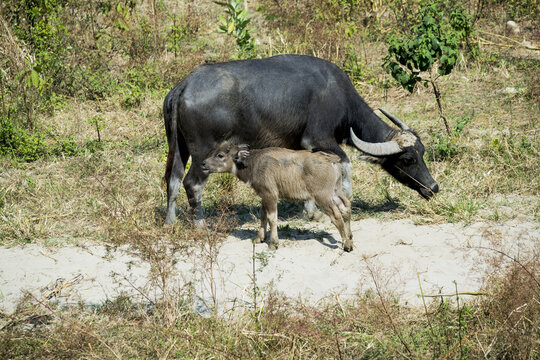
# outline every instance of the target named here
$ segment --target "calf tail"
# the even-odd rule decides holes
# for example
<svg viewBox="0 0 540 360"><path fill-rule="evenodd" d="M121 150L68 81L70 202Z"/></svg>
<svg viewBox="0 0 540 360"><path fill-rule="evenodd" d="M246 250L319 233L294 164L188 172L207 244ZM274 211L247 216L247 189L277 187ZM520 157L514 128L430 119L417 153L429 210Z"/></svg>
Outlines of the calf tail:
<svg viewBox="0 0 540 360"><path fill-rule="evenodd" d="M339 156L330 150L321 148L313 148L311 153L317 153L318 155L323 157L328 161L332 163L339 163L341 160Z"/></svg>

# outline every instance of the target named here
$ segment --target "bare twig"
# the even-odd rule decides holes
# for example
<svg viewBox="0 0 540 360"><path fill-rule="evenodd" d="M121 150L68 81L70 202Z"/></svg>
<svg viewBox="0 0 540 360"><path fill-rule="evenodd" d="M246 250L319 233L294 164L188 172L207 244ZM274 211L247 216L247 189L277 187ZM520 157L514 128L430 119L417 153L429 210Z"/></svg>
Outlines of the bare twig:
<svg viewBox="0 0 540 360"><path fill-rule="evenodd" d="M418 272L417 271L417 276L423 304L425 311L426 316L429 326L432 339L436 339L436 338L432 324L430 320L426 303L421 283L420 277ZM438 351L435 351L435 345L433 345L433 356L434 356L439 353L440 353L440 344L441 343L437 342Z"/></svg>
<svg viewBox="0 0 540 360"><path fill-rule="evenodd" d="M256 271L256 266L255 241L252 241L252 280L251 278L253 285L253 298L254 308L255 314L257 311L257 295L258 289L257 291ZM258 317L255 318L258 319Z"/></svg>
<svg viewBox="0 0 540 360"><path fill-rule="evenodd" d="M420 296L425 297L433 298L440 297L453 297L459 295L463 295L480 296L489 295L488 293L484 292L456 292L458 293L446 294L441 294L429 295L423 294ZM419 296L421 295L416 295Z"/></svg>
<svg viewBox="0 0 540 360"><path fill-rule="evenodd" d="M517 45L513 47L522 47L530 50L534 50L536 51L540 50L540 48L531 46L528 45L516 40L509 37L498 34L493 33L482 30L479 31L487 35L494 36L500 39L507 41L513 42L517 44ZM490 44L500 46L504 46L508 47L509 45L493 43ZM480 37L478 38L484 41L490 41L480 38Z"/></svg>
<svg viewBox="0 0 540 360"><path fill-rule="evenodd" d="M458 334L459 344L460 354L460 358L463 359L463 354L462 337L462 333L461 335L462 329L462 308L460 308L459 299L459 294L456 281L454 281L456 293L456 298L458 314Z"/></svg>
<svg viewBox="0 0 540 360"><path fill-rule="evenodd" d="M80 331L94 338L99 342L107 349L109 350L116 359L122 359L102 338L91 330L87 330L77 323L71 318L64 318L56 311L50 307L48 303L43 300L37 299L35 296L31 295L37 303L47 309L48 311L59 319L69 322L72 326L76 327Z"/></svg>
<svg viewBox="0 0 540 360"><path fill-rule="evenodd" d="M509 44L497 43L490 41L481 37L478 37L478 42L485 45L497 46L497 47L518 48L524 48L528 50L536 51L540 51L540 47L533 47L525 44L519 43L518 44L520 45L513 45Z"/></svg>
<svg viewBox="0 0 540 360"><path fill-rule="evenodd" d="M540 283L536 278L520 261L513 257L507 254L502 251L492 248L480 246L475 247L479 249L490 250L496 252L510 259L519 265L531 278L536 284L538 288L539 290L540 288ZM538 289L536 292L539 293Z"/></svg>
<svg viewBox="0 0 540 360"><path fill-rule="evenodd" d="M178 340L176 337L174 340L168 348L164 355L161 357L159 358L164 360L168 358L169 356L169 354L177 342Z"/></svg>
<svg viewBox="0 0 540 360"><path fill-rule="evenodd" d="M123 275L123 279L128 282L129 285L134 289L150 303L150 304L155 305L155 302L150 299L147 295L127 278L127 276Z"/></svg>
<svg viewBox="0 0 540 360"><path fill-rule="evenodd" d="M246 330L242 330L241 333L246 336L268 337L271 338L282 338L290 341L292 340L294 340L289 337L283 334L277 333L271 334L267 333L257 332Z"/></svg>
<svg viewBox="0 0 540 360"><path fill-rule="evenodd" d="M384 313L388 318L394 332L398 338L409 354L410 355L414 355L406 342L405 342L401 333L395 324L386 306L384 298L382 294L378 283L372 270L367 258L363 259L366 264L371 276L373 281L380 301L383 308Z"/></svg>
<svg viewBox="0 0 540 360"><path fill-rule="evenodd" d="M340 344L339 341L337 328L337 324L335 314L333 314L333 319L334 333L335 341L338 353L339 359L342 360L343 360L343 357Z"/></svg>
<svg viewBox="0 0 540 360"><path fill-rule="evenodd" d="M436 84L436 79L432 79L432 75L430 72L430 82L432 86L436 100L438 106L440 119L442 119L448 136L452 135L451 134L450 128L447 120L443 112L441 100L441 94L439 89L437 85Z"/></svg>

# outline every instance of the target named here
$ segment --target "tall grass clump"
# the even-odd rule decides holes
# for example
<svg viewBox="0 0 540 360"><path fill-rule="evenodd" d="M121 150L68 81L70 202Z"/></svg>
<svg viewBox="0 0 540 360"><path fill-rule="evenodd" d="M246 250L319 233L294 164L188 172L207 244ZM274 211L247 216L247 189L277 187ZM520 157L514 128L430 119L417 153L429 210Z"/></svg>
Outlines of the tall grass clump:
<svg viewBox="0 0 540 360"><path fill-rule="evenodd" d="M538 356L540 315L538 275L539 261L537 256L517 265L498 259L488 286L473 300L464 300L457 283L455 294L423 294L426 305L423 310L405 307L392 301L392 294L383 292L361 294L353 301L343 301L338 296L314 306L286 298L273 291L263 300L265 305L254 318L248 314L231 316L213 315L205 317L194 312L186 292L171 293L174 306L142 306L123 296L113 299L94 309L77 308L63 309L29 303L14 314L0 318L0 356L19 359L29 356L44 358L51 357L103 357L107 358L142 357L173 358L201 357L254 359L265 357L277 359L300 358L335 358L339 359L360 358L497 358L532 359Z"/></svg>

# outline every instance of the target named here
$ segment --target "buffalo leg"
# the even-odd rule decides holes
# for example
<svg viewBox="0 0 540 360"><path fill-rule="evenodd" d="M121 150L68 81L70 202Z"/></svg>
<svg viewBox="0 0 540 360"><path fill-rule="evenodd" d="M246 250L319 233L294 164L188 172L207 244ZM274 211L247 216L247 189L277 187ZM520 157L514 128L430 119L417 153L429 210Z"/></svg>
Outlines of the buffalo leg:
<svg viewBox="0 0 540 360"><path fill-rule="evenodd" d="M342 189L347 199L351 199L352 197L352 166L348 158L347 157L344 161L343 158L341 162L342 172Z"/></svg>
<svg viewBox="0 0 540 360"><path fill-rule="evenodd" d="M204 225L204 217L201 205L202 191L208 179L208 175L204 174L200 169L199 165L202 160L192 158L192 165L189 170L183 182L186 192L189 204L192 210L192 214L197 225L201 226Z"/></svg>
<svg viewBox="0 0 540 360"><path fill-rule="evenodd" d="M165 179L167 186L167 212L164 224L171 224L175 222L176 216L176 203L181 181L184 175L185 167L189 154L186 148L183 146L181 153L179 148L171 150L169 150Z"/></svg>

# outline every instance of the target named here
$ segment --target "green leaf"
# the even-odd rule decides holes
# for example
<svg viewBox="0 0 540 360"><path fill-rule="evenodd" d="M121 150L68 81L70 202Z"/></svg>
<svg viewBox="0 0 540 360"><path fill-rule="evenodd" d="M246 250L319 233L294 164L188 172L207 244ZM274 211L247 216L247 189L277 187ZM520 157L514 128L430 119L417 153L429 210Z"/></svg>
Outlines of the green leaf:
<svg viewBox="0 0 540 360"><path fill-rule="evenodd" d="M235 24L234 22L230 22L227 29L227 33L231 34L235 29Z"/></svg>
<svg viewBox="0 0 540 360"><path fill-rule="evenodd" d="M30 73L31 84L36 88L39 88L39 76L38 72L33 69L32 69Z"/></svg>

